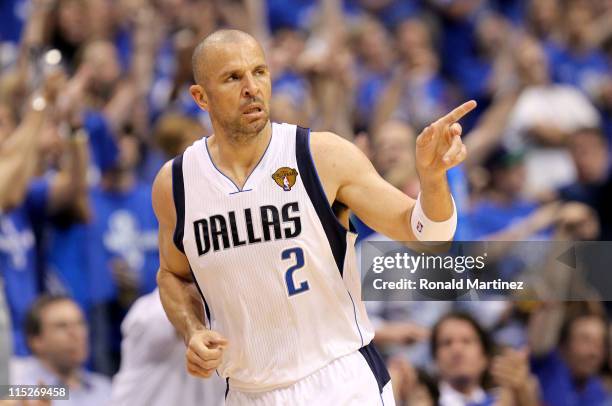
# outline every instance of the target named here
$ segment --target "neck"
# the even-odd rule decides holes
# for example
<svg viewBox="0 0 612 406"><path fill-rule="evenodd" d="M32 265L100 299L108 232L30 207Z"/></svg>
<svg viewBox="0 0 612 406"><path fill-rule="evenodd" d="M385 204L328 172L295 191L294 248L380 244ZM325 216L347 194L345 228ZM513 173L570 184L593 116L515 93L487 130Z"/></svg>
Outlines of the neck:
<svg viewBox="0 0 612 406"><path fill-rule="evenodd" d="M81 374L79 368L66 368L59 366L53 364L47 360L40 359L40 361L46 369L56 375L61 382L65 384L69 387L78 387L81 383Z"/></svg>
<svg viewBox="0 0 612 406"><path fill-rule="evenodd" d="M479 385L475 382L471 380L467 379L460 379L462 380L451 381L447 381L450 387L456 391L464 395L469 397L475 391L479 388Z"/></svg>
<svg viewBox="0 0 612 406"><path fill-rule="evenodd" d="M514 195L509 194L503 191L497 190L492 190L489 195L492 200L502 205L507 205L511 203L516 200L518 198Z"/></svg>
<svg viewBox="0 0 612 406"><path fill-rule="evenodd" d="M106 173L102 179L102 185L104 189L117 192L124 192L128 191L133 187L136 180L135 176L133 171L116 170Z"/></svg>
<svg viewBox="0 0 612 406"><path fill-rule="evenodd" d="M228 134L221 129L214 128L215 133L207 139L208 150L215 165L228 176L234 180L236 184L242 188L248 176L254 169L265 152L270 142L272 134L272 127L269 120L266 125L259 133L240 138Z"/></svg>

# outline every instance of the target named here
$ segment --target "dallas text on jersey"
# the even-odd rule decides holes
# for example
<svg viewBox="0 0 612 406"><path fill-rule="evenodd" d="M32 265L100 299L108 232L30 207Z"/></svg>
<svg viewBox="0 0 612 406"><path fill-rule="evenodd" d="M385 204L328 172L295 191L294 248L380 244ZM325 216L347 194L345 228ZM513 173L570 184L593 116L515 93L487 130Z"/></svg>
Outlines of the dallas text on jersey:
<svg viewBox="0 0 612 406"><path fill-rule="evenodd" d="M253 219L252 208L247 208L237 216L236 211L231 211L225 215L219 214L213 215L208 218L199 219L193 222L194 231L198 254L200 256L207 254L210 250L217 251L249 244L258 243L264 241L292 238L299 236L302 230L298 202L292 202L284 205L280 208L272 205L266 205L259 207L261 223L259 228L254 224ZM246 236L240 236L237 221L245 222L246 226Z"/></svg>

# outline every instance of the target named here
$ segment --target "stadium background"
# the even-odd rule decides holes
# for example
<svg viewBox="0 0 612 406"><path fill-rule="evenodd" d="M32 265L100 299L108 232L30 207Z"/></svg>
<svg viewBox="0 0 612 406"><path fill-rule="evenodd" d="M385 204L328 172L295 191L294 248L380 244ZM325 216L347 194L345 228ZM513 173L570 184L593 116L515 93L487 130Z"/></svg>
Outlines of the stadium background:
<svg viewBox="0 0 612 406"><path fill-rule="evenodd" d="M198 138L211 134L209 118L190 100L191 52L199 40L217 28L230 27L250 32L264 44L273 77L272 120L335 132L359 145L387 180L415 198L419 187L414 167L413 144L418 131L460 102L474 98L479 108L462 121L469 157L465 163L448 174L460 214L457 240L611 240L612 190L609 172L612 147L612 2L608 0L327 0L251 0L237 1L153 0L3 0L0 4L0 175L0 247L0 263L11 328L1 332L5 344L10 337L14 362L30 355L23 327L28 309L43 293L70 295L85 313L89 332L87 368L112 378L121 361L121 322L136 299L154 290L158 263L156 221L151 208L151 182L160 166ZM421 405L438 390L443 366L428 350L432 326L445 315L460 309L475 318L496 346L488 364L474 371L486 392L519 386L505 370L524 371L523 380L539 379L541 401L551 405L599 405L610 394L609 307L595 297L585 302L488 302L464 304L445 302L368 303L378 329L377 342L389 361L399 404ZM552 354L566 354L544 364L502 347L525 348L543 331L550 333L542 345ZM570 324L589 348L568 361L562 320L585 322ZM576 374L571 365L591 363L582 384L561 384L562 378ZM34 94L44 94L49 105L43 113L32 112L31 103ZM377 238L358 218L359 239Z"/></svg>

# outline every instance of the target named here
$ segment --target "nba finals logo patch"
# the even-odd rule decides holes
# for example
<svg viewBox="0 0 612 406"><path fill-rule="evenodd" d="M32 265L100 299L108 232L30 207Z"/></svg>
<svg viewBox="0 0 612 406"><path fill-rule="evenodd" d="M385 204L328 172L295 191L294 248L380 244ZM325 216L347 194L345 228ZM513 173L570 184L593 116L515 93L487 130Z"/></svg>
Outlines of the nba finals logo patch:
<svg viewBox="0 0 612 406"><path fill-rule="evenodd" d="M296 181L298 173L296 169L291 168L287 167L280 167L272 176L273 180L275 181L278 186L282 187L284 191L290 191L294 185Z"/></svg>

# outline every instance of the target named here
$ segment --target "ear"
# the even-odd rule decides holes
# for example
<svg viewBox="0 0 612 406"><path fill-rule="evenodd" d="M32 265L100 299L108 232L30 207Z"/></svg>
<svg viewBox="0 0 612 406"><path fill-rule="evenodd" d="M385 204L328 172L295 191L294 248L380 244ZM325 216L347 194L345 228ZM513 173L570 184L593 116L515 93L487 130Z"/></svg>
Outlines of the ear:
<svg viewBox="0 0 612 406"><path fill-rule="evenodd" d="M33 354L40 354L41 352L41 348L42 344L40 336L34 336L27 339L27 343Z"/></svg>
<svg viewBox="0 0 612 406"><path fill-rule="evenodd" d="M204 110L208 110L208 103L207 96L205 92L203 87L201 85L195 84L196 85L191 85L189 89L193 99L200 108Z"/></svg>

